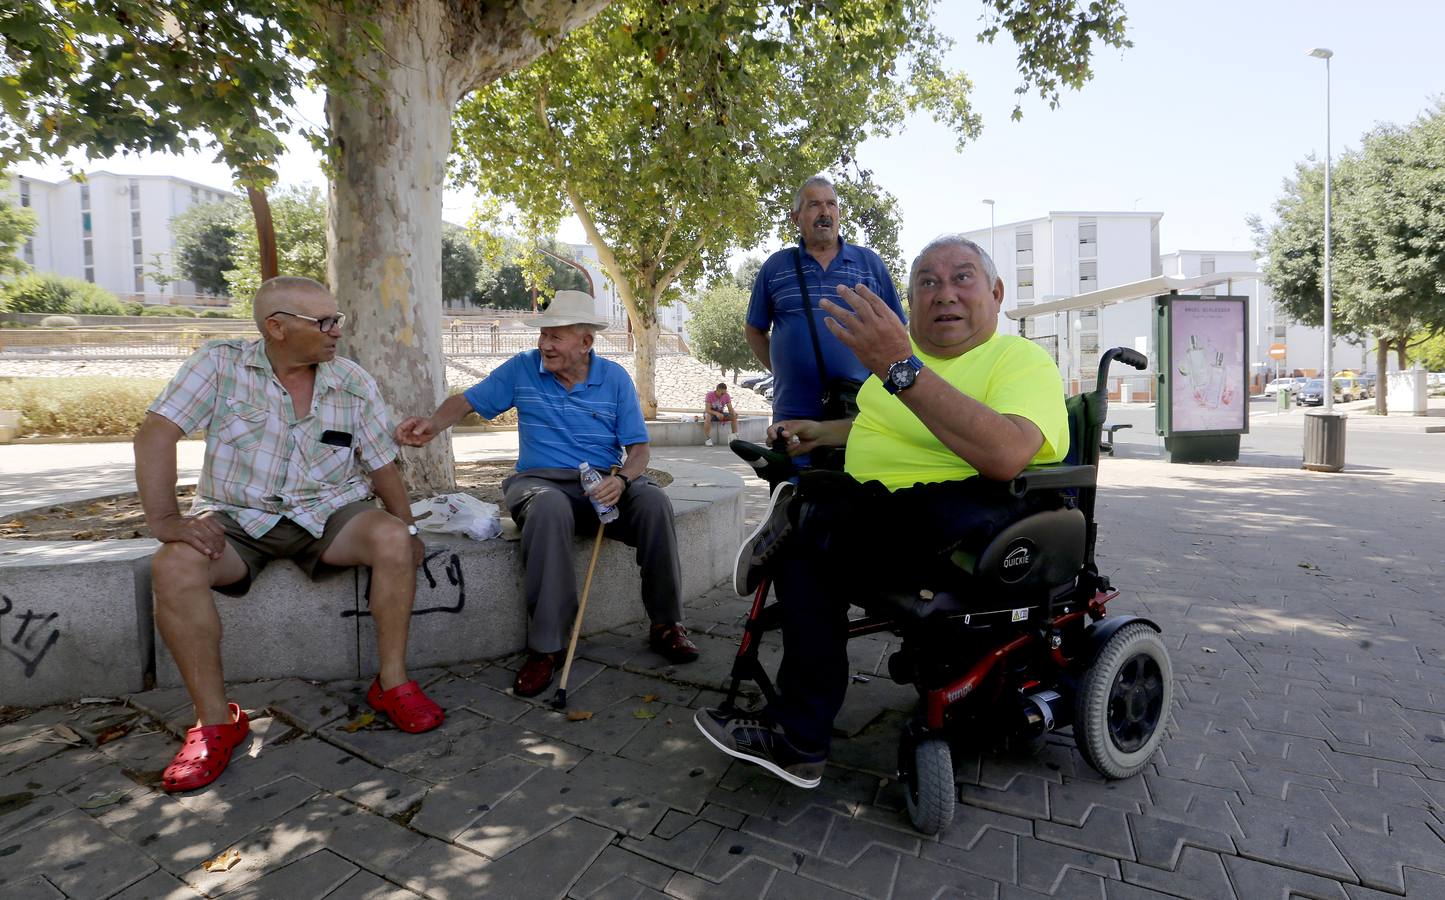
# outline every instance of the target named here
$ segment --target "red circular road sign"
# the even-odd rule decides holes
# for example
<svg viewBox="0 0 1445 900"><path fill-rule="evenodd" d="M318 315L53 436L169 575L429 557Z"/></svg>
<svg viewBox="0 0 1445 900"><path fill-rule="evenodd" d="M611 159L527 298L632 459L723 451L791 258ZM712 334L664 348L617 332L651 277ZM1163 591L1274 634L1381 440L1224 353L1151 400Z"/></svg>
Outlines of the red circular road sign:
<svg viewBox="0 0 1445 900"><path fill-rule="evenodd" d="M1276 360L1285 358L1287 354L1286 349L1286 345L1282 343L1274 343L1269 347L1268 352L1269 357Z"/></svg>

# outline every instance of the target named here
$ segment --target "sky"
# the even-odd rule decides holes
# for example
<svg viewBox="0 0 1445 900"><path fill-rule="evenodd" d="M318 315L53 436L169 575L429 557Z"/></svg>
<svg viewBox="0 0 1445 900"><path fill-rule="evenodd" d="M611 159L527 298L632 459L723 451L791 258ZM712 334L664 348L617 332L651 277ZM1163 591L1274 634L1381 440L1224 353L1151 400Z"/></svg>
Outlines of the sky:
<svg viewBox="0 0 1445 900"><path fill-rule="evenodd" d="M1010 121L1018 80L1012 43L1002 36L993 46L976 42L983 6L972 0L942 0L935 23L956 41L949 61L974 82L972 101L985 122L982 134L959 152L950 133L924 116L912 120L893 138L867 140L858 159L899 200L903 221L900 244L907 258L940 233L988 228L990 210L981 200L993 198L998 226L1063 210L1144 210L1161 212L1161 250L1238 250L1254 246L1245 217L1269 212L1285 178L1306 155L1324 156L1326 64L1305 54L1311 47L1330 47L1332 148L1336 156L1378 123L1408 124L1445 93L1445 70L1437 49L1445 27L1445 3L1416 0L1382 0L1369 4L1324 0L1216 0L1211 3L1125 0L1132 49L1096 49L1093 79L1078 92L1065 92L1057 110L1035 97L1025 99L1023 121ZM172 174L224 188L232 181L228 170L204 154L131 156L78 164L128 174ZM324 183L318 157L296 138L278 166L282 183ZM473 195L449 189L443 203L447 220L466 222ZM54 180L66 176L63 165L20 167L21 173ZM313 123L323 119L320 97L305 97L297 113ZM581 227L565 222L559 238L581 243Z"/></svg>

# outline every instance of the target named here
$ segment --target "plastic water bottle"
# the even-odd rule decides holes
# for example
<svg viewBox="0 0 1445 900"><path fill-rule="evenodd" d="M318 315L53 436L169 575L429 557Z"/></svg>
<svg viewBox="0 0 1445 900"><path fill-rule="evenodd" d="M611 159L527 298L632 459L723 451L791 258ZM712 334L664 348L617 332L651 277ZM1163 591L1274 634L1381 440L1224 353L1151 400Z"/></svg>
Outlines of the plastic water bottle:
<svg viewBox="0 0 1445 900"><path fill-rule="evenodd" d="M613 505L605 505L598 501L591 493L595 485L600 484L605 477L584 460L579 466L580 481L583 489L588 495L599 517L600 522L604 524L614 521L619 515L617 508Z"/></svg>

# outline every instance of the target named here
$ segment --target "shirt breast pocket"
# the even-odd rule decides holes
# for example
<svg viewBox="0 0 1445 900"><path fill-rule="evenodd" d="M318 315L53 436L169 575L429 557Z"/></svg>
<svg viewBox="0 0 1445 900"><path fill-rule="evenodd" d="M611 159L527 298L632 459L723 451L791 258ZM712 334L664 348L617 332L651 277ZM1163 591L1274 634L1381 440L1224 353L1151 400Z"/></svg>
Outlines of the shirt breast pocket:
<svg viewBox="0 0 1445 900"><path fill-rule="evenodd" d="M339 446L323 443L314 437L308 437L305 441L303 455L310 477L321 484L334 486L344 483L351 475L353 470L354 450L349 446Z"/></svg>
<svg viewBox="0 0 1445 900"><path fill-rule="evenodd" d="M267 420L267 410L260 408L237 405L230 408L219 426L217 433L219 441L228 445L238 451L245 452L255 450L262 441L265 435Z"/></svg>

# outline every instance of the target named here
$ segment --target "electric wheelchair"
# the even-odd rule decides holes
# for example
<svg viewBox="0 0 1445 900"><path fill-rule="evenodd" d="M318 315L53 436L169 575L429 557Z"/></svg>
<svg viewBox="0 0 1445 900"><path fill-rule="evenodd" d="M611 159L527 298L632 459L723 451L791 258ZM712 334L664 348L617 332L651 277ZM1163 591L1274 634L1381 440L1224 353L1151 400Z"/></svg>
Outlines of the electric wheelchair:
<svg viewBox="0 0 1445 900"><path fill-rule="evenodd" d="M1106 376L1113 359L1142 370L1148 363L1139 352L1115 347L1101 356L1096 390L1066 398L1071 448L1063 464L1027 468L1009 486L1018 497L1049 491L1047 509L1025 515L976 545L953 548L943 577L930 589L851 600L866 613L849 621L848 638L890 632L903 639L887 663L892 680L916 686L920 701L899 742L898 773L908 814L916 830L931 835L950 824L957 796L950 741L966 736L993 735L1006 747L1039 750L1050 732L1070 725L1083 759L1108 779L1130 778L1146 766L1163 738L1172 700L1172 668L1159 626L1145 617L1107 614L1107 604L1119 595L1095 566L1095 500L1101 437L1107 409ZM757 655L763 633L781 627L777 604L767 602L771 584L766 579L756 590L732 670L724 711L736 710L743 681L754 681L767 701L775 701L775 690ZM735 440L731 447L773 486L797 473L783 451Z"/></svg>

